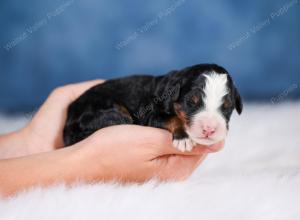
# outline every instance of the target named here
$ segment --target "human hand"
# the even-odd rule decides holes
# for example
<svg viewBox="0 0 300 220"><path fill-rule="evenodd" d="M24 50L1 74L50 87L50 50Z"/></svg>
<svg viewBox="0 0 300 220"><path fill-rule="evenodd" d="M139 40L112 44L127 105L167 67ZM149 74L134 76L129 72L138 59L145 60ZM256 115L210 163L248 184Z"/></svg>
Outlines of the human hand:
<svg viewBox="0 0 300 220"><path fill-rule="evenodd" d="M67 114L67 109L70 103L80 96L83 92L95 85L103 82L103 80L94 80L91 81L63 86L56 89L51 93L47 99L34 116L32 120L23 128L17 131L4 135L0 136L0 158L8 158L24 156L54 150L63 147L62 133Z"/></svg>
<svg viewBox="0 0 300 220"><path fill-rule="evenodd" d="M94 80L91 81L75 84L68 85L57 88L52 92L44 103L40 108L28 125L24 128L22 132L25 133L27 146L31 149L32 153L36 153L48 151L60 148L64 146L62 135L64 124L66 120L67 114L67 109L70 103L72 102L88 89L95 85L103 82L103 80Z"/></svg>
<svg viewBox="0 0 300 220"><path fill-rule="evenodd" d="M188 177L203 160L208 153L219 151L224 145L224 141L210 146L202 146L198 145L190 152L182 152L173 147L172 142L172 134L165 130L149 127L130 125L118 125L101 129L86 139L72 146L77 149L75 155L79 167L77 167L78 175L87 180L92 181L103 180L107 181L116 180L123 182L143 182L154 177L160 180L182 180Z"/></svg>
<svg viewBox="0 0 300 220"><path fill-rule="evenodd" d="M183 180L188 177L205 157L207 153L207 147L201 146L197 146L190 152L183 153L172 146L171 139L171 135L168 131L150 127L146 127L131 125L119 125L102 129L96 132L88 138L72 146L52 151L30 155L13 159L0 160L0 196L10 196L20 191L37 186L49 186L59 182L63 182L68 185L79 181L89 183L100 181L117 181L122 183L135 182L141 183L150 179L155 178L161 181L174 180ZM222 142L210 147L215 150L221 148L224 143Z"/></svg>

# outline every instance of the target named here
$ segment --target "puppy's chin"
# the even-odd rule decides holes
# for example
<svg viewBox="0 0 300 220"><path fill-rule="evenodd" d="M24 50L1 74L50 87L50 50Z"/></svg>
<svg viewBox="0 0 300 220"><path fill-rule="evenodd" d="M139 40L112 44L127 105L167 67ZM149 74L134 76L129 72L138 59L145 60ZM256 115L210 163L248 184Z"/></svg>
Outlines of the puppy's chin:
<svg viewBox="0 0 300 220"><path fill-rule="evenodd" d="M193 141L197 144L209 146L219 142L221 140L217 140L208 138L192 138Z"/></svg>
<svg viewBox="0 0 300 220"><path fill-rule="evenodd" d="M227 133L223 135L219 135L216 137L206 138L196 137L192 135L192 133L187 131L188 134L190 139L195 143L201 145L210 146L215 144L223 140L225 140L225 139L227 135Z"/></svg>
<svg viewBox="0 0 300 220"><path fill-rule="evenodd" d="M188 135L191 140L195 143L201 145L210 146L215 144L223 140L227 137L228 131L226 128L222 129L220 128L215 134L210 137L207 138L196 135L199 133L198 130L196 130L192 128L186 126L185 129L185 131Z"/></svg>

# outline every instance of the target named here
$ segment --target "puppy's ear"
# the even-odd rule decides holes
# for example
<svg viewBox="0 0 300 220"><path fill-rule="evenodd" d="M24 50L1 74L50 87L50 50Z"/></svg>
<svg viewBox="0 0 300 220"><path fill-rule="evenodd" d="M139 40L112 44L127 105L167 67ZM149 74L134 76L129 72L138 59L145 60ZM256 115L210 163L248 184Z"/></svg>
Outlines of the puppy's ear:
<svg viewBox="0 0 300 220"><path fill-rule="evenodd" d="M174 110L177 116L180 120L182 124L186 124L187 122L187 118L185 113L182 109L182 106L178 103L174 103Z"/></svg>
<svg viewBox="0 0 300 220"><path fill-rule="evenodd" d="M180 82L176 83L174 87L172 87L174 88L170 90L174 93L171 95L172 102L176 102L179 98L180 94L180 83L178 83Z"/></svg>
<svg viewBox="0 0 300 220"><path fill-rule="evenodd" d="M169 113L172 111L173 107L173 103L177 102L180 96L181 88L181 79L177 74L176 76L177 71L173 71L169 73L169 77L167 79L166 77L166 82L160 86L158 94L159 98L163 104L165 112L168 113Z"/></svg>
<svg viewBox="0 0 300 220"><path fill-rule="evenodd" d="M164 91L164 92L163 96L166 97L164 101L163 100L165 108L165 109L167 113L171 113L170 112L173 107L173 103L174 103L179 99L180 95L180 83L176 83L172 84L171 83L167 85Z"/></svg>
<svg viewBox="0 0 300 220"><path fill-rule="evenodd" d="M238 114L241 114L243 109L243 104L242 99L236 87L234 87L234 91L235 107L236 111L237 109Z"/></svg>

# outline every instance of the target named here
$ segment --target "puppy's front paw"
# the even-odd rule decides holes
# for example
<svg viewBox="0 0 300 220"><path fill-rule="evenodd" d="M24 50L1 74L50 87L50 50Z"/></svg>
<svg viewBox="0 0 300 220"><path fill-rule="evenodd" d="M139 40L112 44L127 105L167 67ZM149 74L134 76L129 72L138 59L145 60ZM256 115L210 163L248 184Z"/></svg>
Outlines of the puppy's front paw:
<svg viewBox="0 0 300 220"><path fill-rule="evenodd" d="M179 150L183 152L186 151L191 151L193 149L194 143L190 138L184 138L182 139L174 139L173 142L173 146Z"/></svg>

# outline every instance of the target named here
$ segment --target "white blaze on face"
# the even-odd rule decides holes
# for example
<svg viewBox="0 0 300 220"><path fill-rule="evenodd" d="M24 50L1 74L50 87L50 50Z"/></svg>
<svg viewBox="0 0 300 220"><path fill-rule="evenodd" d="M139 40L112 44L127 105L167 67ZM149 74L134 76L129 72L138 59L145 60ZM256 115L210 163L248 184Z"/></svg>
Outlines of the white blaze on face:
<svg viewBox="0 0 300 220"><path fill-rule="evenodd" d="M219 109L223 102L223 97L228 93L227 82L227 74L218 74L212 71L212 73L205 75L206 81L204 91L205 97L203 97L204 104L204 108L199 110L192 118L190 127L186 128L186 130L192 140L197 143L206 145L210 145L220 141L225 138L227 133L226 122Z"/></svg>

